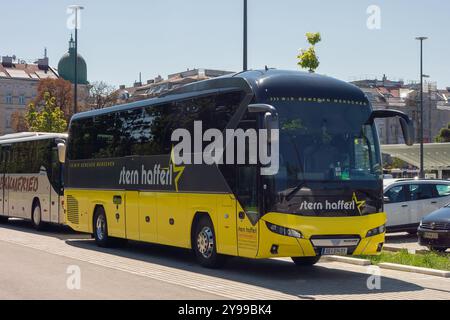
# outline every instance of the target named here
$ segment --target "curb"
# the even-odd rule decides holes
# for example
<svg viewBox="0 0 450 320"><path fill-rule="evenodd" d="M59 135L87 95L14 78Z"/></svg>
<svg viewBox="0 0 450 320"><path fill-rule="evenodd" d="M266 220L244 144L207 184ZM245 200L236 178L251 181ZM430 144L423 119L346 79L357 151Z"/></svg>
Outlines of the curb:
<svg viewBox="0 0 450 320"><path fill-rule="evenodd" d="M426 268L410 266L397 264L389 263L379 263L377 266L381 268L399 271L415 273L423 274L446 278L450 278L450 271L439 270Z"/></svg>
<svg viewBox="0 0 450 320"><path fill-rule="evenodd" d="M333 261L345 263L362 266L366 266L371 265L371 261L370 260L354 258L341 256L327 256L323 258L329 261Z"/></svg>
<svg viewBox="0 0 450 320"><path fill-rule="evenodd" d="M395 247L386 246L386 244L383 248L384 251L393 252L398 252L405 249L401 248Z"/></svg>

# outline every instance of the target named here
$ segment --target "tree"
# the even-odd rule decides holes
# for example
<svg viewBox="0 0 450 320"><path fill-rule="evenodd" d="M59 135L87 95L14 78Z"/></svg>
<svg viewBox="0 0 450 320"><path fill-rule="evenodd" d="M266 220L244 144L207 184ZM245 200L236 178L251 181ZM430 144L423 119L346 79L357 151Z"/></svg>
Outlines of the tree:
<svg viewBox="0 0 450 320"><path fill-rule="evenodd" d="M435 141L438 143L446 143L450 142L450 122L447 126L447 127L442 128L439 133L437 137L436 135Z"/></svg>
<svg viewBox="0 0 450 320"><path fill-rule="evenodd" d="M91 83L89 90L89 103L92 109L100 109L112 106L117 102L118 97L118 93L116 89L112 86L102 81Z"/></svg>
<svg viewBox="0 0 450 320"><path fill-rule="evenodd" d="M28 125L31 130L37 132L48 132L61 133L66 131L67 125L64 114L60 107L56 105L56 98L51 96L48 92L44 94L44 106L42 107L36 106L34 103L30 103L25 118Z"/></svg>
<svg viewBox="0 0 450 320"><path fill-rule="evenodd" d="M304 69L308 69L312 74L319 67L320 63L315 50L315 45L321 41L321 37L320 33L306 33L306 37L308 42L310 43L310 47L306 50L302 49L300 53L297 57L299 60L298 65Z"/></svg>
<svg viewBox="0 0 450 320"><path fill-rule="evenodd" d="M70 82L60 78L58 79L46 79L40 80L38 87L36 99L34 100L33 104L38 107L43 107L46 103L45 95L48 94L55 99L55 105L59 107L62 111L66 120L68 122L73 114L73 86Z"/></svg>
<svg viewBox="0 0 450 320"><path fill-rule="evenodd" d="M11 118L11 126L15 132L25 132L29 130L28 124L25 118L24 112L16 111L12 113Z"/></svg>

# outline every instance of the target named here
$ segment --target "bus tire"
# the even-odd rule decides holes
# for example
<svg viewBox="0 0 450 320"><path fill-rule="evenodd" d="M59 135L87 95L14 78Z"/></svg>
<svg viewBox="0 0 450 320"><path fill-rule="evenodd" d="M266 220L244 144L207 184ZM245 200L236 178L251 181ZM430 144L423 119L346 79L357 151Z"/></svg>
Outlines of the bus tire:
<svg viewBox="0 0 450 320"><path fill-rule="evenodd" d="M214 228L211 219L206 215L201 217L195 225L195 230L194 234L192 247L198 261L201 266L208 268L214 269L222 267L225 262L225 257L217 253L216 246L216 238Z"/></svg>
<svg viewBox="0 0 450 320"><path fill-rule="evenodd" d="M318 256L314 256L316 257L291 257L296 266L302 267L306 267L315 265L320 259L322 257Z"/></svg>
<svg viewBox="0 0 450 320"><path fill-rule="evenodd" d="M35 230L39 231L43 230L45 224L42 220L42 212L39 200L35 200L32 207L32 215L31 219L33 227Z"/></svg>
<svg viewBox="0 0 450 320"><path fill-rule="evenodd" d="M105 212L103 207L98 207L95 211L93 222L93 236L96 242L99 247L107 248L113 246L113 239L109 237L108 232L107 221Z"/></svg>

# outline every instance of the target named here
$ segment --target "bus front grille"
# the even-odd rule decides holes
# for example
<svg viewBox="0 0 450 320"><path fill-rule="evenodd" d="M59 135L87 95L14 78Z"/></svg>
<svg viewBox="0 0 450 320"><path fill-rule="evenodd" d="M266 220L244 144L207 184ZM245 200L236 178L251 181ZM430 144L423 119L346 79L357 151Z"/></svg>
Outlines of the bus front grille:
<svg viewBox="0 0 450 320"><path fill-rule="evenodd" d="M78 201L72 196L68 195L67 198L67 220L73 224L79 224L79 208Z"/></svg>

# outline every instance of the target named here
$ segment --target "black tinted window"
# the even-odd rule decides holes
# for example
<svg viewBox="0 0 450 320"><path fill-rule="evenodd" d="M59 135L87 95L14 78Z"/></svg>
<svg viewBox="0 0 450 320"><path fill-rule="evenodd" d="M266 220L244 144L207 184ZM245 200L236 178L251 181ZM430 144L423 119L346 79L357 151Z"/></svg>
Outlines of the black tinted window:
<svg viewBox="0 0 450 320"><path fill-rule="evenodd" d="M384 195L385 196L389 198L389 202L392 203L396 203L403 202L407 201L406 192L405 193L406 186L399 185L401 186L395 186L386 191Z"/></svg>
<svg viewBox="0 0 450 320"><path fill-rule="evenodd" d="M12 144L9 150L9 156L7 160L7 172L15 174L39 173L40 171L44 171L48 172L51 168L50 147L52 144L52 140L39 140L35 141L31 141Z"/></svg>
<svg viewBox="0 0 450 320"><path fill-rule="evenodd" d="M434 186L430 184L413 184L409 186L410 200L411 201L421 200L430 199L434 197L433 188Z"/></svg>
<svg viewBox="0 0 450 320"><path fill-rule="evenodd" d="M152 106L76 120L72 122L69 134L70 138L68 155L70 160L122 157L136 155L154 155L169 154L173 144L171 137L174 130L181 128L189 130L193 136L194 121L202 121L204 131L210 128L224 129L237 109L243 97L242 92L234 92L218 95L213 95L169 103L164 105Z"/></svg>
<svg viewBox="0 0 450 320"><path fill-rule="evenodd" d="M436 185L436 187L437 193L439 197L443 197L450 196L450 185Z"/></svg>

